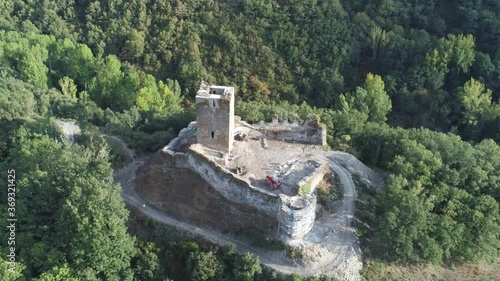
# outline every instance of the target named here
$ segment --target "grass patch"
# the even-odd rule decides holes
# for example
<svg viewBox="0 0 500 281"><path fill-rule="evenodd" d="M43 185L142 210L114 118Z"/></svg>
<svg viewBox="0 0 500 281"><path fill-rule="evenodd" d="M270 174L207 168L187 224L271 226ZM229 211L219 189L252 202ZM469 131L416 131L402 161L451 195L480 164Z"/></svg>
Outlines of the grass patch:
<svg viewBox="0 0 500 281"><path fill-rule="evenodd" d="M312 189L311 184L307 183L308 184L305 184L301 186L300 187L300 192L303 194L310 194L311 190Z"/></svg>

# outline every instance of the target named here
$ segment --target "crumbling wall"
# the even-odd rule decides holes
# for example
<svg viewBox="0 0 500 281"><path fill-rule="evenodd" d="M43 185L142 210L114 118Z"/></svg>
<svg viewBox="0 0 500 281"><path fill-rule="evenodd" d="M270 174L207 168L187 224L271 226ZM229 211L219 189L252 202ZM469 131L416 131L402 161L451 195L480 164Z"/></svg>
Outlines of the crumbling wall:
<svg viewBox="0 0 500 281"><path fill-rule="evenodd" d="M208 159L203 155L196 151L196 144L195 147L190 148L188 155L188 160L189 168L198 174L223 196L229 200L249 206L253 207L272 217L276 217L278 206L279 197L270 192L266 192L263 190L258 190L251 186L250 182L241 178L216 164L214 161Z"/></svg>
<svg viewBox="0 0 500 281"><path fill-rule="evenodd" d="M188 168L188 161L187 150L189 146L196 142L196 122L191 122L187 128L182 129L177 137L171 140L169 144L163 148L162 152L162 156L165 162L170 166L174 166L180 168Z"/></svg>
<svg viewBox="0 0 500 281"><path fill-rule="evenodd" d="M290 197L280 193L280 208L278 212L277 217L279 224L279 232L283 237L293 239L302 239L312 229L314 225L316 205L316 197L313 195Z"/></svg>
<svg viewBox="0 0 500 281"><path fill-rule="evenodd" d="M278 211L277 217L279 224L279 232L282 237L293 239L301 239L313 228L315 219L317 199L315 195L315 191L318 185L324 177L327 171L326 167L324 164L317 167L308 175L303 178L297 185L299 189L299 195L291 197L284 194L280 194L280 207Z"/></svg>
<svg viewBox="0 0 500 281"><path fill-rule="evenodd" d="M162 150L165 152L170 151L171 155L175 152L186 152L190 145L197 142L197 126L195 121L189 123L187 127L182 129L179 133L177 137L171 140L169 144Z"/></svg>
<svg viewBox="0 0 500 281"><path fill-rule="evenodd" d="M275 123L260 125L259 130L264 134L267 139L280 140L290 142L294 142L308 144L323 145L327 144L326 140L327 136L326 126L322 124L315 120L310 120L301 125L297 123L293 124L283 123Z"/></svg>
<svg viewBox="0 0 500 281"><path fill-rule="evenodd" d="M220 162L225 153L207 148L200 144L191 144L186 152L179 152L175 149L183 147L187 144L182 138L191 136L196 124L192 122L188 128L181 131L178 138L174 139L163 150L164 160L180 168L188 168L200 175L210 185L223 196L229 200L246 205L277 219L280 237L284 239L302 239L312 228L315 220L316 200L313 192L327 171L324 165L318 166L299 182L298 186L302 191L299 196L290 197L284 194L277 195L269 191L252 186L249 180L241 177L220 166Z"/></svg>
<svg viewBox="0 0 500 281"><path fill-rule="evenodd" d="M273 193L263 190L254 188L248 180L241 178L216 164L216 162L207 158L197 150L199 147L195 145L189 149L188 160L189 168L197 173L224 197L231 201L244 204L253 207L269 216L277 218L279 225L279 232L282 238L289 239L302 239L312 228L314 224L316 207L316 197L313 192L319 182L323 178L325 170L323 166L319 167L312 172L310 176L306 177L302 183L311 185L311 191L306 194L298 196L290 197L284 194L277 196Z"/></svg>
<svg viewBox="0 0 500 281"><path fill-rule="evenodd" d="M324 177L327 169L324 165L320 165L298 183L299 195L291 197L284 194L280 194L280 207L278 211L277 217L279 224L279 232L282 237L293 239L301 239L313 228L315 219L317 199L315 195L315 191L318 185Z"/></svg>
<svg viewBox="0 0 500 281"><path fill-rule="evenodd" d="M170 166L176 166L175 156L175 152L171 150L166 149L166 147L162 150L162 154L163 159L169 167Z"/></svg>
<svg viewBox="0 0 500 281"><path fill-rule="evenodd" d="M302 194L306 195L314 193L318 185L323 179L327 171L327 167L323 164L316 168L308 175L303 178L297 185Z"/></svg>

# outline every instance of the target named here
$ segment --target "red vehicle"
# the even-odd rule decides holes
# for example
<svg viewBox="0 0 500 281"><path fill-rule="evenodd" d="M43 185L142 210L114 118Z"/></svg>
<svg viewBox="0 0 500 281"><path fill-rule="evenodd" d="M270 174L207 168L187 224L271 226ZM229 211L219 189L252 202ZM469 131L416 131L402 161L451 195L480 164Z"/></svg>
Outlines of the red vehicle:
<svg viewBox="0 0 500 281"><path fill-rule="evenodd" d="M239 132L235 134L235 140L242 141L244 141L246 136L246 135L240 132Z"/></svg>
<svg viewBox="0 0 500 281"><path fill-rule="evenodd" d="M280 183L273 177L269 175L267 176L266 177L266 184L267 184L273 189L278 189L280 185Z"/></svg>

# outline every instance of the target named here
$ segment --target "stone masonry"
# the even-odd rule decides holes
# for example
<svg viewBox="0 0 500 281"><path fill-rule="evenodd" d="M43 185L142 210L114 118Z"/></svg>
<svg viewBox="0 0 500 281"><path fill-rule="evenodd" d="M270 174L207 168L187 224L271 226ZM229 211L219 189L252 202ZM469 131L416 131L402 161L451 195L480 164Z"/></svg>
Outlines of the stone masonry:
<svg viewBox="0 0 500 281"><path fill-rule="evenodd" d="M221 86L209 85L202 81L196 97L196 122L198 130L197 134L197 139L198 143L210 148L226 153L230 153L233 142L234 118L234 88Z"/></svg>
<svg viewBox="0 0 500 281"><path fill-rule="evenodd" d="M275 122L253 126L241 121L235 127L234 104L234 87L210 85L202 81L196 96L196 120L180 132L178 137L163 149L165 159L180 168L187 168L197 173L220 194L231 201L246 205L277 219L279 237L285 241L301 239L312 229L315 220L316 202L315 189L328 171L322 164L307 158L305 150L316 146L320 147L326 143L326 127L313 119L302 125ZM266 183L266 175L273 175L281 184L280 189L272 190ZM236 131L245 135L245 140L234 143L234 135ZM239 168L247 171L242 173L232 166L240 164ZM260 144L269 139L270 146Z"/></svg>

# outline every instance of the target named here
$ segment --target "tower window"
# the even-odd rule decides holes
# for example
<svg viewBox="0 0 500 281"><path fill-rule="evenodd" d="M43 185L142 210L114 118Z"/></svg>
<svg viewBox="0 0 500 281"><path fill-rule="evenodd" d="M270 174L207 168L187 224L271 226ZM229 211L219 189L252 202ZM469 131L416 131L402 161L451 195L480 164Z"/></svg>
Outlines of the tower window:
<svg viewBox="0 0 500 281"><path fill-rule="evenodd" d="M215 100L213 100L213 106L215 109L216 105Z"/></svg>
<svg viewBox="0 0 500 281"><path fill-rule="evenodd" d="M211 133L211 137L213 140L214 136L214 131L212 131Z"/></svg>

